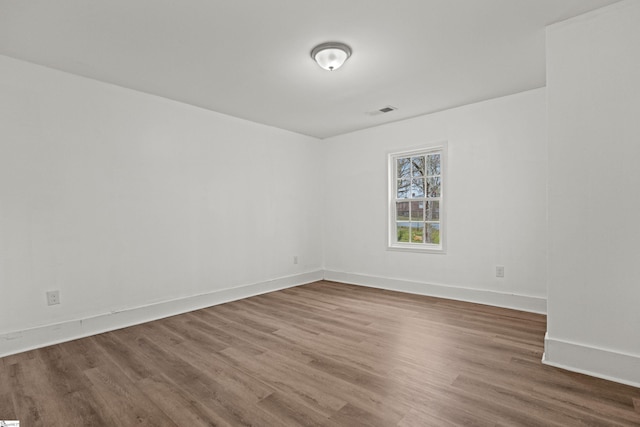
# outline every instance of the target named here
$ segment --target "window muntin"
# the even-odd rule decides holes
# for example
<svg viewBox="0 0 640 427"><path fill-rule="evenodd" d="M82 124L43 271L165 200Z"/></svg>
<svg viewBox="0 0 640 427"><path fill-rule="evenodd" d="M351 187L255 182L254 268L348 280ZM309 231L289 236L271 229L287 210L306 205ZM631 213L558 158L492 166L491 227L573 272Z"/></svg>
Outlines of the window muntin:
<svg viewBox="0 0 640 427"><path fill-rule="evenodd" d="M393 248L424 251L443 251L444 232L442 211L443 203L443 194L444 146L400 153L389 154L390 184L390 206L389 247Z"/></svg>

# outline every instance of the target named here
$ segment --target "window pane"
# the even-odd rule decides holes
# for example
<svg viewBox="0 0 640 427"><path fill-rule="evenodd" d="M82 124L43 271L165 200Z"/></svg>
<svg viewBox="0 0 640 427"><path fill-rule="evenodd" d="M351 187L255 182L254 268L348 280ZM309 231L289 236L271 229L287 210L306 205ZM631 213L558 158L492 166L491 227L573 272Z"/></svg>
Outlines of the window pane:
<svg viewBox="0 0 640 427"><path fill-rule="evenodd" d="M425 175L425 158L424 156L421 156L417 157L413 157L411 158L412 170L412 176L417 177L421 177Z"/></svg>
<svg viewBox="0 0 640 427"><path fill-rule="evenodd" d="M394 248L419 251L424 250L439 250L444 241L441 237L443 223L446 215L443 194L443 188L445 184L443 178L445 155L444 151L435 147L408 152L391 154L389 158L392 170L391 183L393 187L390 208L396 210L391 212L389 225L391 237L390 247ZM395 227L395 242L393 236Z"/></svg>
<svg viewBox="0 0 640 427"><path fill-rule="evenodd" d="M411 197L414 198L424 197L425 195L425 179L423 178L415 178L411 180Z"/></svg>
<svg viewBox="0 0 640 427"><path fill-rule="evenodd" d="M397 178L402 178L409 177L411 172L411 165L410 158L402 158L397 160L397 174L398 174Z"/></svg>
<svg viewBox="0 0 640 427"><path fill-rule="evenodd" d="M396 219L399 220L409 220L409 202L396 202Z"/></svg>
<svg viewBox="0 0 640 427"><path fill-rule="evenodd" d="M427 223L426 226L426 242L428 243L439 244L440 242L440 224L438 223Z"/></svg>
<svg viewBox="0 0 640 427"><path fill-rule="evenodd" d="M412 201L411 204L411 220L414 221L423 221L424 219L424 202L422 201Z"/></svg>
<svg viewBox="0 0 640 427"><path fill-rule="evenodd" d="M440 202L438 201L428 201L427 204L426 217L424 218L428 221L439 221L440 217L440 208L439 206Z"/></svg>
<svg viewBox="0 0 640 427"><path fill-rule="evenodd" d="M401 180L397 180L397 198L399 199L408 198L409 196L409 192L411 185L411 181L407 179L399 179Z"/></svg>
<svg viewBox="0 0 640 427"><path fill-rule="evenodd" d="M427 178L427 197L440 197L441 193L441 178L439 177L430 177L432 178Z"/></svg>
<svg viewBox="0 0 640 427"><path fill-rule="evenodd" d="M410 236L409 227L409 223L407 222L401 222L397 223L397 241L400 242L409 242L409 234Z"/></svg>
<svg viewBox="0 0 640 427"><path fill-rule="evenodd" d="M424 223L420 222L420 223L411 222L411 242L414 243L423 243L424 241Z"/></svg>
<svg viewBox="0 0 640 427"><path fill-rule="evenodd" d="M440 154L431 154L427 156L426 165L426 173L428 176L441 175L441 158Z"/></svg>

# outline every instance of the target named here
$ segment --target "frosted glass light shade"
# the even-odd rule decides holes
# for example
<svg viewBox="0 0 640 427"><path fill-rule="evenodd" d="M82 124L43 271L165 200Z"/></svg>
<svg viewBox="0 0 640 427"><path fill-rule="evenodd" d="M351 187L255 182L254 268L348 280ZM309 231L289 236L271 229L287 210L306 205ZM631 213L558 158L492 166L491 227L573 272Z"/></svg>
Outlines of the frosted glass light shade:
<svg viewBox="0 0 640 427"><path fill-rule="evenodd" d="M342 66L346 60L351 56L351 49L346 45L342 43L332 42L328 43L324 43L315 47L312 51L311 56L318 64L322 68L329 71L334 71Z"/></svg>

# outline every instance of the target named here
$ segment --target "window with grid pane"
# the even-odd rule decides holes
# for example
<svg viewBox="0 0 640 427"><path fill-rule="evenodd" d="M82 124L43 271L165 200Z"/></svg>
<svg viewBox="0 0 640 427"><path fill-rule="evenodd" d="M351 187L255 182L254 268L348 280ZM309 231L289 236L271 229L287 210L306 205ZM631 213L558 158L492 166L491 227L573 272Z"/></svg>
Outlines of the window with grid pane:
<svg viewBox="0 0 640 427"><path fill-rule="evenodd" d="M441 146L412 152L394 153L389 156L390 202L389 247L394 248L433 251L442 251L444 235L443 218L443 181L444 147Z"/></svg>

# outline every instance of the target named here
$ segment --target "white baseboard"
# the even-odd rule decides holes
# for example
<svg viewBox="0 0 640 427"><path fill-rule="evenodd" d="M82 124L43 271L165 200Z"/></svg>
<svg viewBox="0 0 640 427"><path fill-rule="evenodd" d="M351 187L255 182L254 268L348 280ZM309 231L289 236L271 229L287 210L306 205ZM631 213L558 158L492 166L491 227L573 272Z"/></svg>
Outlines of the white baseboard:
<svg viewBox="0 0 640 427"><path fill-rule="evenodd" d="M98 315L87 318L72 320L4 334L0 334L0 357L89 336L171 316L211 306L317 281L323 279L323 270L309 272L265 281L183 298Z"/></svg>
<svg viewBox="0 0 640 427"><path fill-rule="evenodd" d="M118 329L236 300L325 279L340 282L416 294L432 296L491 305L544 314L546 310L546 300L542 298L455 287L358 274L340 272L328 270L318 270L309 272L207 293L98 315L86 318L72 320L8 333L0 334L0 357Z"/></svg>
<svg viewBox="0 0 640 427"><path fill-rule="evenodd" d="M402 292L483 304L542 314L546 314L546 298L511 294L483 290L448 286L444 285L410 281L376 276L325 270L323 277L327 280Z"/></svg>
<svg viewBox="0 0 640 427"><path fill-rule="evenodd" d="M545 351L543 355L542 363L575 372L600 378L640 388L640 356L627 354L577 343L552 338L546 333L545 338Z"/></svg>

